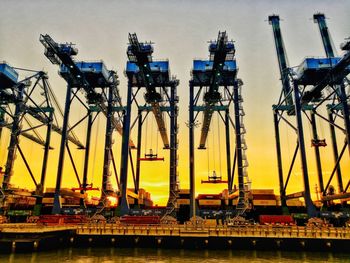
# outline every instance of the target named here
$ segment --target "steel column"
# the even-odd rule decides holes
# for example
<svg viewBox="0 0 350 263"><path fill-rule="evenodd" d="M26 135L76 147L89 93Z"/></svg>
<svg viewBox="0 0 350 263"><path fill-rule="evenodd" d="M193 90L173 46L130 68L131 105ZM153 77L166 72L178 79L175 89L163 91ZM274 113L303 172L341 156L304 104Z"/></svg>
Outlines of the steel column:
<svg viewBox="0 0 350 263"><path fill-rule="evenodd" d="M106 119L106 129L105 136L104 155L103 168L102 177L102 187L101 200L103 201L106 197L106 193L108 181L108 178L110 174L110 164L112 157L111 155L112 151L112 144L113 124L114 114L113 109L114 99L115 101L114 94L114 88L116 88L116 86L112 85L108 88L108 101Z"/></svg>
<svg viewBox="0 0 350 263"><path fill-rule="evenodd" d="M328 118L330 130L331 139L333 154L334 163L337 164L337 161L339 157L339 155L337 143L336 131L335 131L333 114L330 108L328 111ZM336 170L338 186L338 191L339 193L343 192L343 185L341 168L339 164L337 165L336 166Z"/></svg>
<svg viewBox="0 0 350 263"><path fill-rule="evenodd" d="M130 147L129 145L129 156L130 164L132 175L133 176L134 188L136 187L136 176L133 162L133 158Z"/></svg>
<svg viewBox="0 0 350 263"><path fill-rule="evenodd" d="M43 192L45 183L47 167L48 160L50 147L51 135L52 129L53 111L50 111L48 119L47 127L45 144L44 149L43 161L41 175L40 183L36 186L36 193L38 196L36 200L36 206L34 209L34 215L40 215L41 209L42 200L43 196Z"/></svg>
<svg viewBox="0 0 350 263"><path fill-rule="evenodd" d="M175 208L177 195L176 190L177 192L177 177L176 179L177 173L177 117L176 94L176 85L172 84L170 88L171 92L170 101L170 168L169 175L170 173L169 184L169 198L167 204L167 208Z"/></svg>
<svg viewBox="0 0 350 263"><path fill-rule="evenodd" d="M293 84L293 90L295 111L297 126L297 133L299 145L299 149L301 161L301 165L304 184L304 195L305 203L307 211L309 217L314 217L316 212L316 211L311 198L309 180L308 175L308 171L306 154L304 138L302 119L301 111L302 111L300 99L300 95L298 87L298 85L295 81Z"/></svg>
<svg viewBox="0 0 350 263"><path fill-rule="evenodd" d="M282 211L286 209L287 209L286 198L286 194L284 184L283 172L282 159L281 146L280 139L279 124L277 110L274 110L273 114L274 120L275 137L276 143L276 147L277 163L278 169L279 183L280 191L281 205Z"/></svg>
<svg viewBox="0 0 350 263"><path fill-rule="evenodd" d="M40 185L41 189L36 189L41 191L41 195L44 188L45 181L46 177L47 166L49 153L50 147L51 138L52 126L53 115L53 111L50 111L49 116L49 118L47 126L46 136L44 152L42 168L41 174Z"/></svg>
<svg viewBox="0 0 350 263"><path fill-rule="evenodd" d="M195 173L194 152L194 124L195 126L194 119L194 87L192 83L190 81L190 86L189 107L189 156L190 160L189 164L190 186L190 218L191 218L197 214L196 202L195 197Z"/></svg>
<svg viewBox="0 0 350 263"><path fill-rule="evenodd" d="M230 128L229 115L229 111L228 108L225 112L225 124L226 142L226 146L227 164L227 171L228 185L228 189L229 193L232 193L232 186L233 184L231 183L232 179L231 172L231 152L230 133Z"/></svg>
<svg viewBox="0 0 350 263"><path fill-rule="evenodd" d="M324 186L322 170L321 159L320 155L319 146L314 144L316 162L318 179L319 183L320 192L323 193L324 191ZM318 137L316 121L315 114L314 112L311 112L311 123L313 136L313 140L318 141L319 138Z"/></svg>
<svg viewBox="0 0 350 263"><path fill-rule="evenodd" d="M240 119L239 98L239 91L238 93L239 86L238 81L235 81L234 86L234 99L233 103L234 105L235 123L235 127L236 149L237 165L238 177L238 181L239 199L237 204L237 208L244 208L245 191L244 187L243 168L242 151L241 130Z"/></svg>
<svg viewBox="0 0 350 263"><path fill-rule="evenodd" d="M2 137L3 124L5 120L4 115L5 115L4 111L0 108L0 141Z"/></svg>
<svg viewBox="0 0 350 263"><path fill-rule="evenodd" d="M92 121L92 111L88 109L87 133L86 135L85 150L84 161L83 176L82 185L78 186L83 188L81 189L80 193L83 194L84 194L87 186L87 181L89 164L90 148L91 139ZM85 207L84 198L81 198L80 203L81 206Z"/></svg>
<svg viewBox="0 0 350 263"><path fill-rule="evenodd" d="M138 139L137 143L136 164L136 181L135 188L135 192L137 195L139 190L140 174L140 168L141 162L140 160L141 156L142 138L142 127L143 121L142 112L140 109L138 112L138 134L137 139Z"/></svg>
<svg viewBox="0 0 350 263"><path fill-rule="evenodd" d="M129 206L127 196L128 163L129 149L130 129L132 98L132 85L130 81L128 83L127 99L126 110L124 117L123 126L122 144L121 159L120 181L121 187L121 202L120 211L121 215L126 215L129 211Z"/></svg>
<svg viewBox="0 0 350 263"><path fill-rule="evenodd" d="M67 88L66 99L65 104L65 108L63 118L62 134L61 139L59 155L57 174L56 181L55 192L54 197L54 201L53 205L52 214L60 214L61 210L60 195L61 184L63 172L64 165L65 151L65 147L67 142L68 130L68 125L70 109L71 101L71 95L72 87L68 83Z"/></svg>
<svg viewBox="0 0 350 263"><path fill-rule="evenodd" d="M231 173L231 183L230 187L232 190L234 182L234 177L236 168L237 154L236 149L234 152L233 165Z"/></svg>

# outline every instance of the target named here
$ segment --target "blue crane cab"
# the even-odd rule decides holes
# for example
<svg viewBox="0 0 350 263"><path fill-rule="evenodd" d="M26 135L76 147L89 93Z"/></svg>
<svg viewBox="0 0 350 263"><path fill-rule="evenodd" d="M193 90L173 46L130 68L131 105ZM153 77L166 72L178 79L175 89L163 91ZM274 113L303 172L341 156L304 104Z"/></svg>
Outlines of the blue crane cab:
<svg viewBox="0 0 350 263"><path fill-rule="evenodd" d="M109 78L110 74L105 65L102 61L96 62L86 62L82 61L80 62L75 62L75 64L84 75L85 78L92 88L93 87L102 87L100 88L108 87L110 84ZM63 64L60 67L59 73L67 82L72 84L74 86L80 86L81 82L77 79L72 79L72 74L71 76L70 72L67 67Z"/></svg>
<svg viewBox="0 0 350 263"><path fill-rule="evenodd" d="M167 84L169 82L170 76L169 65L169 61L154 61L149 63L149 64L151 71L151 76L154 83L148 83L148 85L156 87L160 87ZM147 86L143 82L145 81L139 68L137 64L133 62L128 61L126 67L125 73L129 80L132 84L134 86ZM145 75L146 79L149 77Z"/></svg>
<svg viewBox="0 0 350 263"><path fill-rule="evenodd" d="M3 62L1 63L0 64L0 89L7 89L13 87L18 81L18 75L17 71L7 64L8 63Z"/></svg>
<svg viewBox="0 0 350 263"><path fill-rule="evenodd" d="M296 71L297 79L299 85L316 85L326 77L329 72L341 59L340 57L324 58L311 58L309 57L304 59L304 60L298 67ZM329 84L340 84L342 80L337 78L335 82ZM350 73L350 65L346 68L347 74Z"/></svg>
<svg viewBox="0 0 350 263"><path fill-rule="evenodd" d="M194 85L203 86L209 86L210 84L211 78L213 71L213 61L209 60L194 60L193 63L193 67L192 74ZM222 70L218 79L218 83L217 84L221 86L228 85L233 85L234 80L236 79L237 71L237 67L236 60L232 60L228 61L224 62L223 70Z"/></svg>

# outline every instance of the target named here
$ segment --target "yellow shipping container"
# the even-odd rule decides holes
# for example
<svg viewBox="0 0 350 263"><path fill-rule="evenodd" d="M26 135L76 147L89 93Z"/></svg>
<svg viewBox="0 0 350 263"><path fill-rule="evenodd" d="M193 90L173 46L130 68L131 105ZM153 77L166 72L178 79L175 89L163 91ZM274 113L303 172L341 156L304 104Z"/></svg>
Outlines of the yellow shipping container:
<svg viewBox="0 0 350 263"><path fill-rule="evenodd" d="M54 198L51 198L45 197L42 199L42 203L45 204L53 204L54 200ZM61 197L60 196L60 200L61 204L65 202L65 199Z"/></svg>
<svg viewBox="0 0 350 263"><path fill-rule="evenodd" d="M274 193L274 189L252 189L251 192L253 195L260 195L258 194L265 195L273 195Z"/></svg>
<svg viewBox="0 0 350 263"><path fill-rule="evenodd" d="M216 219L205 219L204 224L206 226L216 226L217 224Z"/></svg>
<svg viewBox="0 0 350 263"><path fill-rule="evenodd" d="M221 204L221 200L207 200L203 199L205 200L201 199L203 200L197 200L199 201L199 205L202 206L220 206Z"/></svg>
<svg viewBox="0 0 350 263"><path fill-rule="evenodd" d="M287 206L298 206L296 207L304 206L304 202L303 202L299 200L287 200Z"/></svg>
<svg viewBox="0 0 350 263"><path fill-rule="evenodd" d="M190 194L190 189L180 189L179 194L179 195L184 194Z"/></svg>
<svg viewBox="0 0 350 263"><path fill-rule="evenodd" d="M177 205L190 205L190 200L188 199L177 199Z"/></svg>
<svg viewBox="0 0 350 263"><path fill-rule="evenodd" d="M275 206L277 205L277 201L275 200L253 200L253 205L260 206Z"/></svg>

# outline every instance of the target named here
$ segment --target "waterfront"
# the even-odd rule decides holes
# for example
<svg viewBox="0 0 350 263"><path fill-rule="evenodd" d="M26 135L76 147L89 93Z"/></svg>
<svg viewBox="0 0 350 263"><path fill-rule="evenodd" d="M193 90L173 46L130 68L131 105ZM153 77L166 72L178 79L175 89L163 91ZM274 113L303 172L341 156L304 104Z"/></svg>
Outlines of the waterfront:
<svg viewBox="0 0 350 263"><path fill-rule="evenodd" d="M229 262L251 263L266 262L281 262L285 263L300 262L326 262L330 263L337 262L350 262L350 254L318 252L294 252L243 250L239 251L225 250L192 250L146 249L136 248L132 249L116 248L70 248L54 251L27 253L16 253L5 255L0 255L0 263L6 262L11 263L53 263L57 262L92 263L132 262L134 263L143 262L159 262L164 263L169 262L173 263L208 262L222 263Z"/></svg>

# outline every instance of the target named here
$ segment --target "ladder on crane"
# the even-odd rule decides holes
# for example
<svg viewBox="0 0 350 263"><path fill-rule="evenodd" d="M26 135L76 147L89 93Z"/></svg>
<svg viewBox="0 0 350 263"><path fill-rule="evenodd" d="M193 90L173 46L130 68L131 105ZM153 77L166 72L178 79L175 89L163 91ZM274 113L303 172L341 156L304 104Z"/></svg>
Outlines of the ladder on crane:
<svg viewBox="0 0 350 263"><path fill-rule="evenodd" d="M242 85L239 85L238 93L239 95L238 102L239 100L239 106L240 126L241 124L240 130L238 136L242 137L241 138L241 142L242 158L243 163L242 164L243 171L244 189L244 195L243 200L240 200L241 197L238 197L238 200L236 208L236 216L242 216L249 208L249 197L251 180L249 178L247 169L249 165L248 162L246 152L247 148L248 149L245 138L246 130L244 125L243 118L245 114L242 103L243 101L241 89L242 89Z"/></svg>

